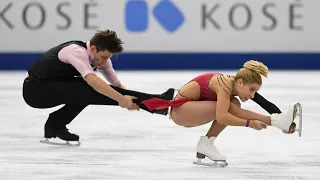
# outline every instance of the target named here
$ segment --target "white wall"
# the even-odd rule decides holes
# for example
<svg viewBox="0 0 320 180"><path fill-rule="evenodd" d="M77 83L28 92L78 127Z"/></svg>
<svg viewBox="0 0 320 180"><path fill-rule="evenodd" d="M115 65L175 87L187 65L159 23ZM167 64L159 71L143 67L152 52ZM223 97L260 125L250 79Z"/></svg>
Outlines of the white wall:
<svg viewBox="0 0 320 180"><path fill-rule="evenodd" d="M184 22L175 32L169 32L164 29L154 16L152 10L161 1L155 0L148 0L148 28L143 32L131 32L127 30L125 23L125 10L127 1L123 0L43 0L36 3L32 0L0 0L0 52L42 51L54 45L70 40L88 40L97 29L112 29L118 32L119 36L126 42L124 51L131 52L245 52L295 52L299 51L315 52L320 50L320 26L317 19L320 15L320 0L307 0L303 1L281 0L171 0L183 14ZM233 27L230 18L233 11L233 23L240 29ZM250 13L251 20L247 20ZM165 16L166 12L161 14Z"/></svg>

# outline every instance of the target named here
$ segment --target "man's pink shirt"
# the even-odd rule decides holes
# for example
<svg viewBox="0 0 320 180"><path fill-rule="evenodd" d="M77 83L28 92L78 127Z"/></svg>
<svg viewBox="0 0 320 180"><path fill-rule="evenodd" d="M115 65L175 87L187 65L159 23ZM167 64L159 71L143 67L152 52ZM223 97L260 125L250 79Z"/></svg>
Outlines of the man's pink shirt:
<svg viewBox="0 0 320 180"><path fill-rule="evenodd" d="M91 65L94 55L89 51L90 43L91 42L87 42L86 45L87 45L87 49L81 46L74 44L72 44L61 49L59 53L58 52L58 57L61 61L65 63L70 64L80 73L83 78L87 75L90 74L94 74L94 71L92 66ZM103 66L97 68L97 69L112 85L116 86L120 86L121 83L118 78L113 67L112 63L110 59L109 58Z"/></svg>

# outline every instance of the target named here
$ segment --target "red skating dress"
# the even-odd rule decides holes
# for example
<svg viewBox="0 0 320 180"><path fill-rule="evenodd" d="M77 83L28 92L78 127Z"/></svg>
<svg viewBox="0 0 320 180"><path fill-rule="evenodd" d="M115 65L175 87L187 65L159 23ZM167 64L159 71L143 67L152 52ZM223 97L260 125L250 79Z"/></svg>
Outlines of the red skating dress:
<svg viewBox="0 0 320 180"><path fill-rule="evenodd" d="M217 97L216 93L209 88L209 82L213 76L219 74L217 73L206 73L198 76L194 78L190 81L189 82L195 81L199 84L200 88L200 98L197 100L190 99L185 97L172 100L166 100L155 98L148 99L141 102L143 104L149 109L152 110L157 109L155 110L164 109L170 107L175 107L180 106L187 102L192 101L216 101Z"/></svg>

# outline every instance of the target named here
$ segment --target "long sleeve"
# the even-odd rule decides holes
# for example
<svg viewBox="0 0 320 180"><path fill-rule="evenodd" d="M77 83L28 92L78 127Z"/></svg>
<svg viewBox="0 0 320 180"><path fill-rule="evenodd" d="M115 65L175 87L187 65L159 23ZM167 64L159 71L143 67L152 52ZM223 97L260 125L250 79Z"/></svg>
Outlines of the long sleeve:
<svg viewBox="0 0 320 180"><path fill-rule="evenodd" d="M281 110L274 104L265 99L265 98L258 93L255 93L255 95L253 99L252 100L258 104L270 114L275 113L281 113Z"/></svg>
<svg viewBox="0 0 320 180"><path fill-rule="evenodd" d="M121 83L113 67L112 63L110 59L108 59L106 63L105 62L104 66L98 68L99 72L101 72L101 73L106 79L108 81L113 85L118 87L119 85L120 87Z"/></svg>

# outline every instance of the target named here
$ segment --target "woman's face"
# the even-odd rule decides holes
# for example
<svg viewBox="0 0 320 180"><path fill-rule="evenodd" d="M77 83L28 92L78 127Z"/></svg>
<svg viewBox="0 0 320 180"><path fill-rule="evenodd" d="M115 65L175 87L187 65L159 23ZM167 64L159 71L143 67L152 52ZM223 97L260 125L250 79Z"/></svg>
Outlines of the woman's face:
<svg viewBox="0 0 320 180"><path fill-rule="evenodd" d="M261 88L261 85L257 84L258 83L245 84L242 79L238 79L236 83L237 91L236 91L238 96L243 103L249 99L255 98L254 97L255 93Z"/></svg>

